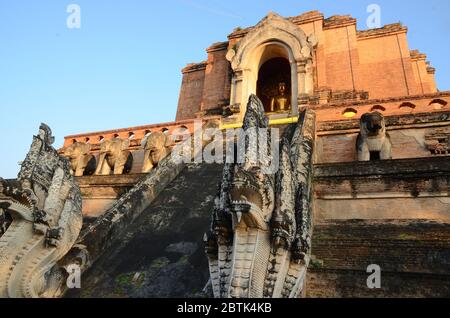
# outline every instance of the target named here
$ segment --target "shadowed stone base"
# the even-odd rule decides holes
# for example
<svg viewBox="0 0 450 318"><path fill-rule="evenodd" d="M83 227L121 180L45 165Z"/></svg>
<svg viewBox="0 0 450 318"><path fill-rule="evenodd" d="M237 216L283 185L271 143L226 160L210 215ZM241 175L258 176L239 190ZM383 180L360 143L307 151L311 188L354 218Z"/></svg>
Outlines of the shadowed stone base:
<svg viewBox="0 0 450 318"><path fill-rule="evenodd" d="M69 291L66 297L130 297L134 298L161 297L202 297L202 291L209 279L209 273L202 239L210 224L210 214L213 207L213 202L222 173L222 166L216 165L189 165L180 174L136 220L132 225L128 226L121 242L115 245L89 270L82 276L82 289Z"/></svg>

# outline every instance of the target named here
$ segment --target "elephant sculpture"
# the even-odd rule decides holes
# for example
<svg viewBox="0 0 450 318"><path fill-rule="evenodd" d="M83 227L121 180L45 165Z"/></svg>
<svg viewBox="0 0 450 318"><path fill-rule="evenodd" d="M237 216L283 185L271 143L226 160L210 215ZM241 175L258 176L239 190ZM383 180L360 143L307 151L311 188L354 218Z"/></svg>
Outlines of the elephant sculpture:
<svg viewBox="0 0 450 318"><path fill-rule="evenodd" d="M64 156L70 160L71 166L71 174L77 177L80 177L86 175L91 175L95 172L96 168L96 161L95 157L90 153L91 149L91 145L86 143L80 142L76 142L64 150Z"/></svg>
<svg viewBox="0 0 450 318"><path fill-rule="evenodd" d="M392 159L392 145L390 137L386 130L385 120L382 114L378 112L374 112L370 113L367 113L362 116L360 122L360 133L357 139L357 145L358 161L385 160Z"/></svg>
<svg viewBox="0 0 450 318"><path fill-rule="evenodd" d="M170 146L171 142L169 137L165 134L161 132L157 132L151 134L142 140L142 145L144 152L144 161L142 171L143 173L147 173L154 169L158 164L161 161L165 158L170 154Z"/></svg>
<svg viewBox="0 0 450 318"><path fill-rule="evenodd" d="M112 171L114 175L119 175L129 173L131 170L133 162L133 157L130 151L128 150L130 145L130 140L123 140L117 137L107 140L102 142L99 156L97 168L94 175L110 175Z"/></svg>

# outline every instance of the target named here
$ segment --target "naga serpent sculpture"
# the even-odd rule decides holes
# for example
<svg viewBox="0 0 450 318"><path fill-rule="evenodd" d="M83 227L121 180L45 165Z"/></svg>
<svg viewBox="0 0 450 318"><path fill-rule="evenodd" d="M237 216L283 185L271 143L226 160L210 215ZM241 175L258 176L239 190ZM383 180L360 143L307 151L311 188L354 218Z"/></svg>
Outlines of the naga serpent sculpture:
<svg viewBox="0 0 450 318"><path fill-rule="evenodd" d="M17 180L12 181L0 179L0 209L3 216L3 227L5 231L0 232L0 298L47 298L60 296L64 288L63 283L67 273L64 268L57 264L68 252L76 242L82 226L81 202L81 196L79 188L70 173L70 164L69 160L59 155L55 149L51 146L54 141L50 128L45 124L41 124L38 135L34 137L29 153L22 164Z"/></svg>
<svg viewBox="0 0 450 318"><path fill-rule="evenodd" d="M249 100L243 126L243 130L248 138L245 142L245 159L243 163L227 163L224 168L223 177L215 204L211 229L205 236L206 252L209 260L212 290L215 298L293 298L301 296L304 291L306 273L310 258L312 227L312 199L313 147L315 139L315 112L308 110L304 111L299 118L299 123L288 126L281 137L279 149L265 148L270 150L266 162L279 160L279 170L271 173L264 170L262 165L250 160L261 146L251 142L252 137L266 135L262 142L268 141L268 120L265 116L262 102L253 94Z"/></svg>

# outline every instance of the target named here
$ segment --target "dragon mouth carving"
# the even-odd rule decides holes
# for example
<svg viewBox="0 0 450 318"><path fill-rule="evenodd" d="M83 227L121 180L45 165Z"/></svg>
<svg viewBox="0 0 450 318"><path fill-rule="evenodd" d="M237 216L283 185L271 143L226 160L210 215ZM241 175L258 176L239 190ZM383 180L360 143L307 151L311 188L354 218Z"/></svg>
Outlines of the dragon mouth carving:
<svg viewBox="0 0 450 318"><path fill-rule="evenodd" d="M0 208L11 215L11 217L20 217L24 219L29 221L33 221L33 214L34 206L33 201L30 197L29 193L21 188L20 184L16 182L11 181L7 181L0 178Z"/></svg>
<svg viewBox="0 0 450 318"><path fill-rule="evenodd" d="M269 223L271 215L271 204L273 201L268 192L260 191L264 188L262 182L255 177L255 175L242 169L238 169L234 176L233 186L230 191L231 210L235 227L238 226L251 227L258 228L262 230L269 230Z"/></svg>

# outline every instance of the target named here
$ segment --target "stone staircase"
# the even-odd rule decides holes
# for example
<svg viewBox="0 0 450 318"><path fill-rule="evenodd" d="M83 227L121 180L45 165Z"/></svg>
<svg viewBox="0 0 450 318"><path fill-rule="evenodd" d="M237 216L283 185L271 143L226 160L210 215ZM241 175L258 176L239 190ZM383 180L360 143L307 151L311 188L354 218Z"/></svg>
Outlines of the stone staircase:
<svg viewBox="0 0 450 318"><path fill-rule="evenodd" d="M221 165L202 165L188 164L182 170L136 218L128 223L119 237L113 240L108 244L97 242L97 246L102 246L106 251L100 254L97 261L82 276L82 289L69 291L66 297L135 297L139 298L154 297L200 297L209 279L209 274L206 257L204 252L203 235L210 225L214 199L220 182L223 168ZM100 233L89 234L93 238Z"/></svg>

